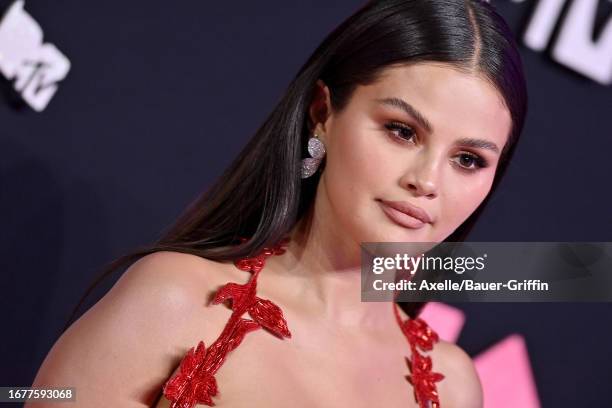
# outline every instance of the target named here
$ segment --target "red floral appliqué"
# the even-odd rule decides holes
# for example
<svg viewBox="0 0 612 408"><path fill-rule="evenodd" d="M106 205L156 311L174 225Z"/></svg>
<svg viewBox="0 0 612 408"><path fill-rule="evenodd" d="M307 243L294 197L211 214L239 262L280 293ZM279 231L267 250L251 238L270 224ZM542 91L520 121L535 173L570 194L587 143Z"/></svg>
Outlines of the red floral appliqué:
<svg viewBox="0 0 612 408"><path fill-rule="evenodd" d="M284 238L274 247L265 247L258 255L238 260L234 263L239 269L250 272L251 276L247 284L227 283L216 291L212 304L231 302L232 314L219 337L207 348L202 340L188 351L181 361L179 373L164 383L163 395L171 402L170 408L193 408L196 404L215 405L212 399L218 392L216 380L214 376L225 360L228 354L240 344L247 333L262 327L280 338L290 338L291 334L288 328L281 309L271 301L256 296L257 277L264 266L267 257L284 253L288 238ZM421 318L403 320L399 313L397 303L393 302L395 317L410 345L412 358L406 360L411 374L406 376L413 386L415 399L421 408L440 408L439 398L435 383L443 379L443 375L432 371L432 362L430 357L421 354L418 350L429 351L438 340L438 336ZM246 312L251 318L247 319L242 317ZM247 239L241 237L239 241L243 242Z"/></svg>
<svg viewBox="0 0 612 408"><path fill-rule="evenodd" d="M425 351L429 351L433 349L433 345L439 340L437 333L430 328L425 321L419 318L402 320L399 314L397 303L393 302L394 312L397 320L405 336L410 344L412 359L406 358L410 373L406 377L413 386L415 399L421 408L440 408L439 397L435 383L445 378L442 374L432 371L432 362L431 357L421 354L418 349Z"/></svg>
<svg viewBox="0 0 612 408"><path fill-rule="evenodd" d="M232 314L221 334L207 349L202 341L195 347L190 349L181 361L179 373L165 383L163 390L164 395L171 403L170 408L191 408L198 404L215 405L212 399L218 392L216 380L214 376L225 360L229 352L233 350L240 344L247 333L262 327L281 338L292 337L281 309L271 301L256 296L257 278L265 263L266 257L284 253L288 238L284 238L276 245L272 247L265 247L257 256L240 259L234 263L239 269L251 272L252 276L246 284L228 283L221 287L216 293L212 303L219 304L231 300ZM252 319L247 319L240 317L246 312ZM239 238L243 243L246 238Z"/></svg>

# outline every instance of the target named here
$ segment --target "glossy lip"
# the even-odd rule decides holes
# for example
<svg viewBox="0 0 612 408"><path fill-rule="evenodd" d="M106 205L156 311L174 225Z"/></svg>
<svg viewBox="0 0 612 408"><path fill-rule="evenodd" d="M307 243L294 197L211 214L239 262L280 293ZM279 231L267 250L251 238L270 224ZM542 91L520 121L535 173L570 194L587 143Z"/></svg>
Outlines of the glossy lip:
<svg viewBox="0 0 612 408"><path fill-rule="evenodd" d="M421 208L404 201L394 201L378 200L382 205L382 207L387 216L400 225L410 228L420 228L429 223L431 224L432 220L428 213Z"/></svg>

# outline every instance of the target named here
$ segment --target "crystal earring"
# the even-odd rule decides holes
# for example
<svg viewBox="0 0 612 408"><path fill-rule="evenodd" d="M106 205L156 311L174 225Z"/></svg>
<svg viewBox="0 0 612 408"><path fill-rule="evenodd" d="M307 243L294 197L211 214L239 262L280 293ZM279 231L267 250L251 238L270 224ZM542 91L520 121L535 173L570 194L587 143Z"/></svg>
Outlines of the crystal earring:
<svg viewBox="0 0 612 408"><path fill-rule="evenodd" d="M313 175L318 169L320 164L326 153L325 146L316 133L313 134L315 135L308 140L308 152L313 157L309 158L303 159L301 165L301 178L307 178Z"/></svg>

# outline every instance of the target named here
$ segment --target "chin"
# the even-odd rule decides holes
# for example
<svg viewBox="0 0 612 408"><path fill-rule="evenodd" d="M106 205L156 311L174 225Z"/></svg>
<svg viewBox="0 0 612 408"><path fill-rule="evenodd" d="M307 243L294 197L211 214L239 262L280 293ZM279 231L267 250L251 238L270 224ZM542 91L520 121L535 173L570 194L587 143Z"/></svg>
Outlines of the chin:
<svg viewBox="0 0 612 408"><path fill-rule="evenodd" d="M372 232L366 236L369 239L360 241L363 242L429 242L429 235L426 231L422 231L427 227L417 230L413 230L399 227L395 229L393 226L384 230L385 231L380 230Z"/></svg>

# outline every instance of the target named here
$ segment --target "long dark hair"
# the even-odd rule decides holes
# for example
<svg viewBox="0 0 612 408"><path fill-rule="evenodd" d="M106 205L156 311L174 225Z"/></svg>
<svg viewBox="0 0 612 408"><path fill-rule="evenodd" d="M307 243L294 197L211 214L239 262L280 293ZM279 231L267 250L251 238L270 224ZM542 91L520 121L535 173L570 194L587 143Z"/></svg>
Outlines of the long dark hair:
<svg viewBox="0 0 612 408"><path fill-rule="evenodd" d="M480 75L494 85L502 96L512 118L512 129L502 153L490 193L477 209L446 241L464 241L504 174L522 130L527 106L526 86L520 57L512 34L505 22L487 2L475 0L384 0L368 2L329 34L301 68L289 85L283 97L259 129L219 179L189 206L176 222L153 244L125 255L111 262L86 292L67 323L66 328L91 290L114 270L148 254L159 251L177 251L219 261L235 260L258 253L263 247L282 240L309 208L314 198L319 174L303 180L300 176L300 161L306 154L306 146L309 135L308 110L317 80L322 80L330 89L332 109L338 113L347 105L356 87L373 83L384 69L392 64L427 62L441 62ZM423 304L401 304L408 315L416 316ZM237 244L238 237L250 237L245 242Z"/></svg>

